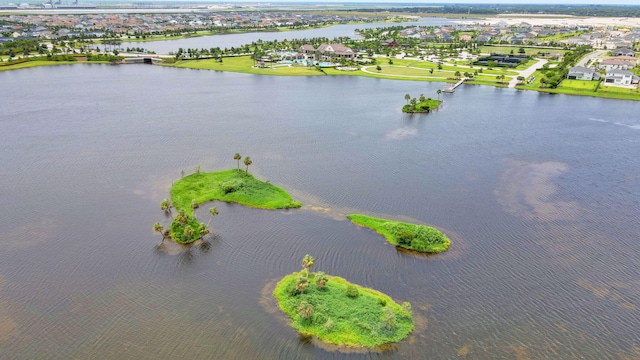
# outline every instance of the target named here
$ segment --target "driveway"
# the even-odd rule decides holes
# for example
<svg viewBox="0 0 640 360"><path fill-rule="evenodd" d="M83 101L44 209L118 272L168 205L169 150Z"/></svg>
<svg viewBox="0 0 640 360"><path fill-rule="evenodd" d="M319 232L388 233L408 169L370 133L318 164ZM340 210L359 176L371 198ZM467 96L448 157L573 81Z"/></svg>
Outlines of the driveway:
<svg viewBox="0 0 640 360"><path fill-rule="evenodd" d="M549 60L543 59L538 59L538 62L534 64L528 68L524 70L520 71L519 75L513 77L511 81L510 80L508 88L515 88L518 83L517 77L520 76L524 77L526 82L526 79L530 76L538 69L542 68L548 61Z"/></svg>

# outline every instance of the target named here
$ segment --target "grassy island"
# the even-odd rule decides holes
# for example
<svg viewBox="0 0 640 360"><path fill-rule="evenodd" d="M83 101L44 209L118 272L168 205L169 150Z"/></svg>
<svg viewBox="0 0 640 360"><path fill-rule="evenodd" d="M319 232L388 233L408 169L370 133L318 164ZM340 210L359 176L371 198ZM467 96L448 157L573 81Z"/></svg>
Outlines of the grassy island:
<svg viewBox="0 0 640 360"><path fill-rule="evenodd" d="M322 272L312 273L305 270L285 276L278 284L273 292L281 310L287 314L292 320L291 326L304 335L313 335L324 342L346 346L373 347L398 342L408 336L414 328L411 306L408 302L399 305L390 297L378 291L352 284L340 277L326 275Z"/></svg>
<svg viewBox="0 0 640 360"><path fill-rule="evenodd" d="M442 102L442 100L437 100L429 98L421 102L418 102L414 104L408 104L403 106L402 111L406 113L429 113L430 111L438 108Z"/></svg>
<svg viewBox="0 0 640 360"><path fill-rule="evenodd" d="M214 207L208 209L211 217L207 223L197 222L195 211L201 204L215 200L236 203L256 208L269 209L297 208L301 206L300 202L292 200L291 196L282 189L267 182L260 181L248 173L248 166L253 162L247 156L244 163L247 167L247 171L236 169L217 172L201 172L198 165L195 172L175 182L170 191L172 200L164 199L159 207L171 216L173 220L168 230L159 222L154 224L153 229L162 235L163 241L168 238L180 244L190 244L210 233L209 225L214 216L218 215L218 210ZM174 217L171 210L174 206L178 213ZM233 158L239 162L240 155L236 154Z"/></svg>
<svg viewBox="0 0 640 360"><path fill-rule="evenodd" d="M346 217L356 224L370 229L385 237L391 244L404 248L420 252L435 253L443 252L449 248L450 244L450 240L440 231L432 227L389 220L371 217L359 214L351 214Z"/></svg>
<svg viewBox="0 0 640 360"><path fill-rule="evenodd" d="M264 181L259 180L242 170L232 169L218 172L197 172L182 178L175 182L170 192L174 206L178 209L191 210L190 204L194 200L199 204L215 200L234 203L262 209L275 209L298 208L303 204L293 200L287 192L281 188Z"/></svg>

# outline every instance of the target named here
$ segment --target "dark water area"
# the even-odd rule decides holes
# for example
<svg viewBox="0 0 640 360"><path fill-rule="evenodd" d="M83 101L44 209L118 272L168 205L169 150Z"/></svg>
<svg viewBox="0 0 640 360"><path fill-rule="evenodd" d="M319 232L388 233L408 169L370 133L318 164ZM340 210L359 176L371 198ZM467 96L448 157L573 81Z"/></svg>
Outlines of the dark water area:
<svg viewBox="0 0 640 360"><path fill-rule="evenodd" d="M434 96L441 84L348 77L273 77L145 66L74 65L0 72L4 91L0 107L0 194L5 212L0 219L0 349L1 359L367 359L640 359L640 243L640 103L519 91L467 85L444 97L442 109L427 115L403 115L404 94ZM411 301L419 325L411 337L384 352L346 353L331 351L299 337L273 306L267 286L298 268L306 252L316 257L316 269L389 294L398 301ZM221 214L212 221L213 236L207 245L172 254L157 248L161 238L151 230L155 221L169 222L158 207L182 169L212 171L235 167L234 152L253 158L253 174L287 189L306 205L296 210L268 211L215 202ZM443 254L425 257L402 253L369 230L352 225L343 216L353 212L434 225L452 237L452 247ZM199 218L207 219L207 204L199 209Z"/></svg>
<svg viewBox="0 0 640 360"><path fill-rule="evenodd" d="M355 29L365 29L396 26L436 26L454 24L451 20L444 18L424 18L418 21L397 23L389 22L354 24L342 24L324 28L278 32L267 32L215 35L188 38L173 40L146 42L132 42L122 43L120 47L127 48L134 48L141 47L159 54L167 54L170 52L177 52L179 48L187 49L191 48L196 49L208 49L218 47L221 49L242 46L258 40L269 41L289 39L299 39L308 38L325 37L331 40L337 37L342 37L359 38L360 36L355 33Z"/></svg>

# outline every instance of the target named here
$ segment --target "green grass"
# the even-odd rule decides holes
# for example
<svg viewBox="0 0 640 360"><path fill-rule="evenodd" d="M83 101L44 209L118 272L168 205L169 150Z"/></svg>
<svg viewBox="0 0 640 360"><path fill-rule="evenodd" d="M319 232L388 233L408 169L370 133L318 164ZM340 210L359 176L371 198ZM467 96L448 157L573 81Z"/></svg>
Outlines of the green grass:
<svg viewBox="0 0 640 360"><path fill-rule="evenodd" d="M402 107L402 111L409 113L427 113L433 110L438 108L442 102L442 100L428 99L423 102L419 102L414 106L408 104Z"/></svg>
<svg viewBox="0 0 640 360"><path fill-rule="evenodd" d="M558 87L554 89L548 88L542 88L540 81L545 74L537 71L533 74L536 78L532 84L519 85L515 88L523 90L532 90L549 93L560 94L583 96L640 101L640 93L638 89L630 89L612 86L604 86L601 84L598 88L598 81L570 80L566 79L561 82Z"/></svg>
<svg viewBox="0 0 640 360"><path fill-rule="evenodd" d="M186 68L206 70L213 70L235 72L264 75L289 76L321 76L326 75L314 68L310 68L303 66L282 67L266 68L262 69L258 68L253 68L254 60L249 56L240 56L236 57L227 57L223 58L223 63L213 59L197 60L184 60L178 61L172 65L166 65L181 68Z"/></svg>
<svg viewBox="0 0 640 360"><path fill-rule="evenodd" d="M19 69L35 67L44 66L65 65L74 64L78 63L74 61L28 61L26 62L9 65L0 66L0 71L14 70Z"/></svg>
<svg viewBox="0 0 640 360"><path fill-rule="evenodd" d="M268 209L299 208L302 204L300 202L294 201L286 191L279 187L255 178L250 174L246 175L244 170L231 169L218 172L200 172L189 175L175 182L170 191L173 204L178 210L183 209L189 213L193 212L190 206L193 199L200 204L215 200L240 204L255 208ZM229 188L225 190L228 185L236 190Z"/></svg>
<svg viewBox="0 0 640 360"><path fill-rule="evenodd" d="M319 339L326 342L338 345L372 347L398 342L408 336L412 331L414 326L409 303L405 303L401 306L388 296L375 290L354 285L342 278L333 276L327 276L329 280L324 288L320 289L315 283L313 274L309 275L310 286L301 294L296 291L296 279L304 275L305 271L285 276L277 285L274 292L275 297L281 310L291 318L291 326L303 334L314 335ZM313 313L307 320L298 314L298 307L303 301L313 306ZM358 295L354 297L347 296L347 290L348 286L355 286L358 290Z"/></svg>
<svg viewBox="0 0 640 360"><path fill-rule="evenodd" d="M559 84L558 88L563 89L562 88L579 90L594 91L598 88L600 81L573 80L565 79Z"/></svg>
<svg viewBox="0 0 640 360"><path fill-rule="evenodd" d="M519 55L518 51L520 47L523 47L526 55L538 55L538 52L556 52L560 54L564 54L567 50L557 48L549 47L529 47L517 45L511 46L491 46L485 45L479 47L481 53L486 54L493 53L510 54L511 50L514 50L514 55Z"/></svg>
<svg viewBox="0 0 640 360"><path fill-rule="evenodd" d="M450 240L440 231L432 227L389 220L371 217L359 214L351 214L346 217L356 224L370 229L385 237L391 244L408 249L421 252L436 253L442 252L448 249L450 245Z"/></svg>

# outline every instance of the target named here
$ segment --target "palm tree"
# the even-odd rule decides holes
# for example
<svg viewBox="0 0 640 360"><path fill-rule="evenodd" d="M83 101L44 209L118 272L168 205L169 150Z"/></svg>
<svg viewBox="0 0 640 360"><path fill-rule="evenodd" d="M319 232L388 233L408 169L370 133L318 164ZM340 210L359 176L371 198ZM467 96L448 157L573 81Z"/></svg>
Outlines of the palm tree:
<svg viewBox="0 0 640 360"><path fill-rule="evenodd" d="M246 175L248 175L248 169L249 165L253 164L252 163L252 162L251 158L247 156L244 160L244 164L246 165Z"/></svg>
<svg viewBox="0 0 640 360"><path fill-rule="evenodd" d="M242 158L242 157L239 153L235 153L234 157L232 158L237 161L238 167L238 171L240 171L239 168L239 163Z"/></svg>
<svg viewBox="0 0 640 360"><path fill-rule="evenodd" d="M195 232L195 230L190 226L185 226L183 234L187 237L187 242L191 242L191 239Z"/></svg>
<svg viewBox="0 0 640 360"><path fill-rule="evenodd" d="M311 255L307 254L306 254L302 260L301 262L301 266L306 270L306 275L307 279L309 275L309 269L315 265L315 261L313 257Z"/></svg>
<svg viewBox="0 0 640 360"><path fill-rule="evenodd" d="M196 214L195 210L200 207L199 206L199 205L195 199L192 199L190 206L191 207L194 219L196 219L197 221Z"/></svg>
<svg viewBox="0 0 640 360"><path fill-rule="evenodd" d="M407 93L404 97L407 102L408 105L409 103L409 101L411 98L410 94Z"/></svg>
<svg viewBox="0 0 640 360"><path fill-rule="evenodd" d="M321 289L325 287L328 280L328 278L324 272L319 272L315 274L315 282L319 289L320 288Z"/></svg>
<svg viewBox="0 0 640 360"><path fill-rule="evenodd" d="M456 71L454 74L454 75L456 78L460 78L460 71Z"/></svg>
<svg viewBox="0 0 640 360"><path fill-rule="evenodd" d="M295 283L296 289L296 290L301 292L302 293L303 293L305 289L309 286L309 282L307 278L301 276L296 279L296 285Z"/></svg>
<svg viewBox="0 0 640 360"><path fill-rule="evenodd" d="M216 207L213 207L209 209L209 212L211 216L208 223L207 222L207 226L209 226L210 222L213 218L215 216L219 214L219 213Z"/></svg>
<svg viewBox="0 0 640 360"><path fill-rule="evenodd" d="M153 229L154 231L160 233L163 239L162 238L163 242L165 240L164 229L163 225L158 222L156 222L155 224L154 222Z"/></svg>
<svg viewBox="0 0 640 360"><path fill-rule="evenodd" d="M200 237L201 238L210 233L210 229L209 229L208 225L204 224L200 224L199 228L198 229L198 233Z"/></svg>
<svg viewBox="0 0 640 360"><path fill-rule="evenodd" d="M166 199L163 199L160 206L161 210L165 211L165 213L167 213L173 218L171 214L171 209L172 205L169 199L165 198Z"/></svg>
<svg viewBox="0 0 640 360"><path fill-rule="evenodd" d="M188 217L186 213L182 208L177 215L175 219L177 221L181 224L184 225L187 223L188 219Z"/></svg>
<svg viewBox="0 0 640 360"><path fill-rule="evenodd" d="M299 305L297 309L298 314L304 319L308 319L312 316L313 312L313 306L307 302L306 301L302 301Z"/></svg>
<svg viewBox="0 0 640 360"><path fill-rule="evenodd" d="M440 90L439 88L437 91L438 99L439 102L440 95L442 92L441 88Z"/></svg>

